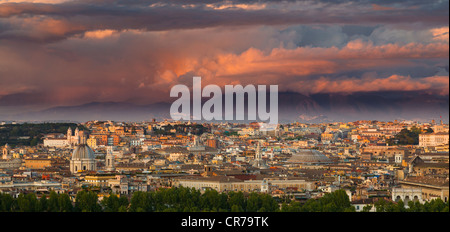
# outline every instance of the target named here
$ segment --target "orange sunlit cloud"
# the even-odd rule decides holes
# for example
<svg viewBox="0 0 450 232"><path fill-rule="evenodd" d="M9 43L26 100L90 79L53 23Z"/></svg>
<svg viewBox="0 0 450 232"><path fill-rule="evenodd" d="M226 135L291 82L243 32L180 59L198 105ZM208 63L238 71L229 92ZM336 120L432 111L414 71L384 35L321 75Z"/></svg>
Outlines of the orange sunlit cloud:
<svg viewBox="0 0 450 232"><path fill-rule="evenodd" d="M392 44L376 46L352 41L348 45L341 49L335 48L299 48L291 50L287 49L274 49L268 54L256 49L251 48L239 55L235 54L220 54L214 59L216 63L208 62L202 66L210 70L218 77L230 77L240 79L246 83L257 82L261 75L269 74L271 75L276 74L280 77L293 76L323 75L361 69L368 69L385 66L408 65L407 59L432 58L444 57L448 56L449 48L447 44L431 44L427 45L417 44L408 44L403 46ZM278 79L267 82L277 83ZM211 78L211 83L221 78L215 79ZM186 73L193 70L186 69Z"/></svg>
<svg viewBox="0 0 450 232"><path fill-rule="evenodd" d="M420 78L412 78L408 76L393 75L386 78L369 77L360 79L350 78L336 80L328 79L323 77L313 81L313 84L303 83L306 85L298 85L299 88L303 88L306 92L308 86L312 86L311 93L339 93L366 92L389 91L414 91L434 89L443 95L448 94L449 90L448 88L449 78L444 76L439 76ZM442 86L446 84L448 86Z"/></svg>
<svg viewBox="0 0 450 232"><path fill-rule="evenodd" d="M377 4L372 4L373 10L378 11L384 11L395 10L395 8L391 7L382 6Z"/></svg>
<svg viewBox="0 0 450 232"><path fill-rule="evenodd" d="M107 37L114 36L112 35L117 34L117 31L113 30L97 30L93 31L88 31L84 33L84 38L95 39L103 39Z"/></svg>
<svg viewBox="0 0 450 232"><path fill-rule="evenodd" d="M431 29L431 31L433 35L435 40L440 41L449 42L449 27L443 27L439 28Z"/></svg>

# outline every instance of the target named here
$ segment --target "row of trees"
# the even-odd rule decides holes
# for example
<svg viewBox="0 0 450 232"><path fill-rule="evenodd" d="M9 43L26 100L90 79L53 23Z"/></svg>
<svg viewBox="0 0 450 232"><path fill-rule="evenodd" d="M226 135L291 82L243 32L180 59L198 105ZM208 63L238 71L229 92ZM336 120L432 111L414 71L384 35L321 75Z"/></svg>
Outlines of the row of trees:
<svg viewBox="0 0 450 232"><path fill-rule="evenodd" d="M322 197L318 199L308 199L305 203L301 204L300 202L294 201L287 203L283 203L281 207L281 212L355 212L355 208L352 206L349 198L345 191L346 190L338 190L331 193L326 194Z"/></svg>
<svg viewBox="0 0 450 232"><path fill-rule="evenodd" d="M19 194L17 199L8 194L0 194L0 212L74 212L74 207L70 198L68 194L58 194L54 192L51 192L48 198L45 195L38 199L36 194L32 193L24 194Z"/></svg>
<svg viewBox="0 0 450 232"><path fill-rule="evenodd" d="M395 203L390 201L380 200L375 202L374 206L377 212L449 212L449 202L443 202L439 197L438 199L434 199L428 202L423 203L423 204L417 201L410 201L406 204L409 207L405 207L405 203L401 200ZM372 207L367 207L362 211L369 211Z"/></svg>
<svg viewBox="0 0 450 232"><path fill-rule="evenodd" d="M206 190L203 194L198 190L181 187L179 188L174 188L164 189L154 192L136 192L131 199L129 209L130 212L272 212L278 209L278 204L270 195L258 193L252 193L248 196L244 196L242 192L219 193L214 190Z"/></svg>
<svg viewBox="0 0 450 232"><path fill-rule="evenodd" d="M44 134L53 133L61 133L65 134L70 126L73 129L77 128L85 130L83 126L72 123L43 123L35 124L25 123L23 124L10 124L4 125L0 127L0 147L7 143L13 147L18 146L35 146L39 143L41 143ZM30 137L25 139L19 137Z"/></svg>
<svg viewBox="0 0 450 232"><path fill-rule="evenodd" d="M78 192L73 204L68 194L58 194L51 192L49 196L37 197L34 193L20 194L16 199L7 194L0 194L0 212L354 212L355 208L351 204L345 190L340 190L327 194L318 199L310 199L304 203L293 201L289 203L283 203L280 207L278 202L268 194L258 193L251 193L247 196L240 192L219 193L214 190L207 190L203 193L194 189L180 187L159 190L154 192L136 192L132 195L131 200L124 196L119 197L115 194L111 194L100 201L96 192L83 190ZM403 202L396 203L383 200L377 201L374 206L377 212L449 212L449 204L437 199L423 204L412 201L408 203L409 208L406 208ZM362 211L370 211L372 206L367 206Z"/></svg>
<svg viewBox="0 0 450 232"><path fill-rule="evenodd" d="M182 187L177 188L161 189L154 192L135 192L132 196L130 202L126 196L119 197L115 194L111 194L100 201L96 192L84 190L78 192L73 204L68 194L58 194L52 191L48 197L44 195L39 198L34 193L22 194L15 198L8 194L0 194L0 212L272 212L278 209L278 204L270 195L257 193L252 193L248 196L244 196L242 192L219 193L214 190L206 190L203 194L198 190Z"/></svg>

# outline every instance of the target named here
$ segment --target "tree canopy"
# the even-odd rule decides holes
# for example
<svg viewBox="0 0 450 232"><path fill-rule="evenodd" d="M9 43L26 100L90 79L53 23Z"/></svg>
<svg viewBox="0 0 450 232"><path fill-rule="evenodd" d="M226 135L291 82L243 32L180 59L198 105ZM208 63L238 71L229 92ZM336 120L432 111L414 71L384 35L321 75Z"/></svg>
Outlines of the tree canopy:
<svg viewBox="0 0 450 232"><path fill-rule="evenodd" d="M388 139L386 142L391 145L418 145L419 143L419 136L422 132L420 128L414 127L412 127L411 130L405 129L403 129L397 134L392 138Z"/></svg>
<svg viewBox="0 0 450 232"><path fill-rule="evenodd" d="M130 198L113 194L106 196L100 201L96 192L87 190L79 191L73 203L68 193L58 194L52 191L49 196L43 195L38 198L35 193L21 194L15 199L10 194L0 193L0 212L355 212L355 208L351 204L348 196L344 190L339 190L329 193L318 199L310 199L303 203L293 201L280 205L272 196L262 193L255 193L246 194L239 192L220 193L214 190L207 190L202 193L198 190L189 188L180 187L176 188L163 188L153 192L135 192ZM411 201L406 205L402 202L393 202L380 199L374 205L377 212L449 212L449 203L437 198L423 204ZM368 206L362 210L367 212L372 208Z"/></svg>
<svg viewBox="0 0 450 232"><path fill-rule="evenodd" d="M36 124L26 123L21 124L8 124L0 126L0 147L7 143L13 147L18 146L35 146L39 143L41 143L44 135L50 133L61 133L65 134L70 126L73 130L78 127L81 130L87 130L86 128L80 125L73 123L40 123Z"/></svg>

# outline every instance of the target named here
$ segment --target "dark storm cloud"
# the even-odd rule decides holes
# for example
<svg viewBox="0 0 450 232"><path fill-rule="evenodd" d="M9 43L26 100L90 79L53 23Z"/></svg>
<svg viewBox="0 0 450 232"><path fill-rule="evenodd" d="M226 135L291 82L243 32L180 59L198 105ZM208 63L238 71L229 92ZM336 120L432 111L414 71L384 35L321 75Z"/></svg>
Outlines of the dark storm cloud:
<svg viewBox="0 0 450 232"><path fill-rule="evenodd" d="M448 24L448 11L444 7L448 6L448 1L398 1L394 4L390 1L294 1L273 1L268 0L258 1L208 1L202 0L180 1L146 1L136 0L132 1L114 0L82 0L65 2L58 4L32 3L8 3L0 4L0 39L18 39L43 41L48 40L53 41L91 30L111 29L116 30L135 29L151 31L161 31L177 29L188 29L224 26L275 25L310 24L338 24L361 25L397 24L414 25L412 27L443 26ZM26 25L43 17L59 21L67 27L60 26L62 31L41 31L39 24L35 26L35 30L30 32ZM380 4L385 4L381 7L389 8L389 10L380 10L376 8ZM260 7L252 8L253 4L267 4Z"/></svg>

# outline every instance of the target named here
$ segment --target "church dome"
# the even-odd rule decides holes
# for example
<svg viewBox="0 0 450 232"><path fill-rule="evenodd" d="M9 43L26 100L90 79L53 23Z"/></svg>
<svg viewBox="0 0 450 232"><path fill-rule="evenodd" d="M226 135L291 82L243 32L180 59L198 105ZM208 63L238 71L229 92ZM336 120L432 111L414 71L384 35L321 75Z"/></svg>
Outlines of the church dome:
<svg viewBox="0 0 450 232"><path fill-rule="evenodd" d="M330 163L331 161L329 158L319 151L315 150L300 150L300 151L294 154L293 154L291 158L287 160L287 162L294 163Z"/></svg>
<svg viewBox="0 0 450 232"><path fill-rule="evenodd" d="M87 145L85 144L80 144L82 145L78 145L74 150L72 154L72 160L86 160L84 159L94 160L95 158L93 150Z"/></svg>

